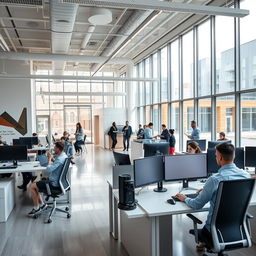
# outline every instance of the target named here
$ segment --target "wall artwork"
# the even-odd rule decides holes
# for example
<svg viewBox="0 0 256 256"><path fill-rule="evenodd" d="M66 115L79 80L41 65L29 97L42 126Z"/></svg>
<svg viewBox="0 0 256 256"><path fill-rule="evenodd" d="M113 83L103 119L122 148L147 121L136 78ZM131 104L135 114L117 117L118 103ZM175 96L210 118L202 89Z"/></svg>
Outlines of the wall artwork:
<svg viewBox="0 0 256 256"><path fill-rule="evenodd" d="M0 126L12 127L13 128L17 131L22 135L24 136L27 132L27 108L23 108L23 110L18 121L18 122L10 115L5 111L0 116Z"/></svg>

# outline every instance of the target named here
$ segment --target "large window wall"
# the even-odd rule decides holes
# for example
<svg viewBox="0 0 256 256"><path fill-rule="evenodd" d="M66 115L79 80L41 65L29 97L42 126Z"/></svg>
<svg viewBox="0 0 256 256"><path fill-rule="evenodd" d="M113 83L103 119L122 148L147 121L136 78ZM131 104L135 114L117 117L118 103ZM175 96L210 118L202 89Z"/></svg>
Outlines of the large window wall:
<svg viewBox="0 0 256 256"><path fill-rule="evenodd" d="M237 146L256 145L256 32L252 28L256 21L256 0L240 0L240 8L249 9L250 15L240 19L229 17L216 16L203 20L185 33L180 35L164 47L137 65L138 70L146 71L144 62L149 63L153 71L153 77L161 79L159 83L153 83L153 96L151 100L137 106L140 113L146 115L146 109L152 111L152 116L147 112L147 121L154 121L154 132L160 132L160 123L166 123L169 128L175 128L176 150L184 151L187 138L183 133L191 133L190 121L196 120L201 131L201 139L216 140L219 132L223 131ZM140 88L143 95L138 96L142 98L146 96ZM155 122L158 117L159 125ZM239 32L236 37L235 31Z"/></svg>

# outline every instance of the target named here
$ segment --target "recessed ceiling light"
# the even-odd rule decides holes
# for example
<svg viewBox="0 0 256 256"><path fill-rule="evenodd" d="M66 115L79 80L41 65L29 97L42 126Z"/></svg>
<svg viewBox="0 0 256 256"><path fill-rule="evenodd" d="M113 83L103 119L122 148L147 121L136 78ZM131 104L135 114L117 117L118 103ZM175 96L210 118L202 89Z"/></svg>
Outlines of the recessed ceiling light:
<svg viewBox="0 0 256 256"><path fill-rule="evenodd" d="M57 22L64 23L69 23L69 21L67 20L61 19L56 20Z"/></svg>

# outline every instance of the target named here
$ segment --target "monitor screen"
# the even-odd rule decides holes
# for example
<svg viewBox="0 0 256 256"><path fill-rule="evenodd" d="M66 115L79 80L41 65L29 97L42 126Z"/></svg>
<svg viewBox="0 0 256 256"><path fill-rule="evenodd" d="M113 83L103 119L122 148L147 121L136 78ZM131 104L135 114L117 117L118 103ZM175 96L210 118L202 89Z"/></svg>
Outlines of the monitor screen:
<svg viewBox="0 0 256 256"><path fill-rule="evenodd" d="M116 165L131 165L130 158L128 154L124 154L115 152L113 152L114 158Z"/></svg>
<svg viewBox="0 0 256 256"><path fill-rule="evenodd" d="M21 145L20 142L20 140L18 139L13 139L13 145Z"/></svg>
<svg viewBox="0 0 256 256"><path fill-rule="evenodd" d="M207 172L210 173L217 173L220 167L220 166L217 165L215 154L216 150L215 148L210 148L208 149L207 150ZM243 169L244 169L245 164L244 157L244 148L240 147L238 148L236 148L235 155L234 163L235 163L238 168Z"/></svg>
<svg viewBox="0 0 256 256"><path fill-rule="evenodd" d="M195 178L202 178L207 177L207 163L206 154L181 154L183 155L178 155L166 156L165 159L165 180L168 181L183 180Z"/></svg>
<svg viewBox="0 0 256 256"><path fill-rule="evenodd" d="M256 147L251 146L249 147L245 147L245 166L248 167L256 167Z"/></svg>
<svg viewBox="0 0 256 256"><path fill-rule="evenodd" d="M231 140L224 140L220 141L208 141L208 148L215 148L218 144L223 143L231 143Z"/></svg>
<svg viewBox="0 0 256 256"><path fill-rule="evenodd" d="M139 159L134 160L134 181L135 187L139 187L144 186L155 183L157 183L164 180L164 171L163 166L164 168L163 160L163 156L152 156L154 157L150 157Z"/></svg>
<svg viewBox="0 0 256 256"><path fill-rule="evenodd" d="M5 161L22 160L27 160L28 157L27 152L27 146L2 146L4 147L0 147L0 161Z"/></svg>
<svg viewBox="0 0 256 256"><path fill-rule="evenodd" d="M31 137L32 143L32 145L38 145L39 144L39 140L38 137Z"/></svg>
<svg viewBox="0 0 256 256"><path fill-rule="evenodd" d="M204 139L200 140L187 140L187 147L189 143L194 141L198 143L201 150L204 151L206 150L206 140Z"/></svg>
<svg viewBox="0 0 256 256"><path fill-rule="evenodd" d="M154 156L159 155L168 155L169 153L169 143L167 142L156 142L154 143L144 143L144 157Z"/></svg>
<svg viewBox="0 0 256 256"><path fill-rule="evenodd" d="M32 149L32 137L21 137L19 138L20 142L20 145L26 145L28 149Z"/></svg>

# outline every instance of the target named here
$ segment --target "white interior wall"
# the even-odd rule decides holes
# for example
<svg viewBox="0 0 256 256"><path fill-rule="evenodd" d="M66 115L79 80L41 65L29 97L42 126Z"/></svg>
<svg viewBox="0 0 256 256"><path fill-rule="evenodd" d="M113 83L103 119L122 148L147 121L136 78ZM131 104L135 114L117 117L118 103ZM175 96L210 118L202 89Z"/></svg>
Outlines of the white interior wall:
<svg viewBox="0 0 256 256"><path fill-rule="evenodd" d="M0 115L5 111L13 117L17 121L18 121L22 111L25 106L27 109L27 123L28 131L25 136L31 136L32 131L32 121L31 84L30 79L6 79L0 78ZM30 63L22 61L0 60L0 72L12 73L19 74L30 74ZM13 128L8 127L0 125L0 134L7 143L11 142L13 138L17 138L23 136Z"/></svg>

